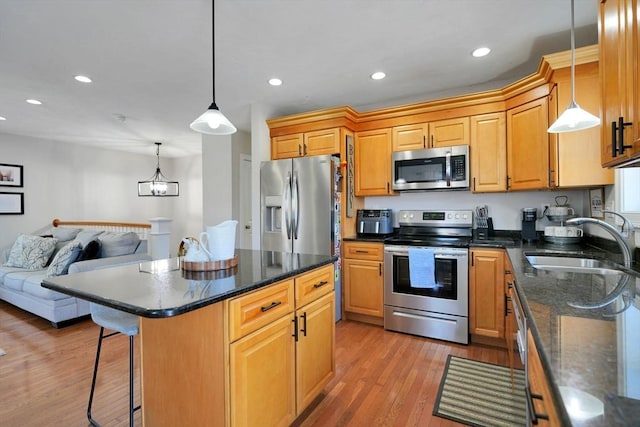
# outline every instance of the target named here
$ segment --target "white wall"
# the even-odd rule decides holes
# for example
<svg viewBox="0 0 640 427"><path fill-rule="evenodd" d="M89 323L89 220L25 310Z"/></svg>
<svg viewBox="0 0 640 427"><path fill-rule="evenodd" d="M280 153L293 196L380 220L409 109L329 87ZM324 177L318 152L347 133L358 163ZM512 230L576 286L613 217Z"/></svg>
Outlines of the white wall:
<svg viewBox="0 0 640 427"><path fill-rule="evenodd" d="M156 164L155 151L151 146L149 156L27 137L4 134L0 134L0 163L20 164L24 167L24 188L0 187L0 191L24 192L25 201L25 215L0 215L0 247L10 246L19 233L29 233L46 226L55 218L66 220L101 220L135 222L146 222L153 217L172 217L172 241L170 252L175 256L180 238L187 233L191 222L202 223L201 181L202 170L199 156L176 159L161 158L161 169L168 178L180 181L180 196L168 198L137 197L137 181L149 178L154 173Z"/></svg>
<svg viewBox="0 0 640 427"><path fill-rule="evenodd" d="M469 191L442 191L402 193L398 196L376 197L365 197L365 208L376 209L392 208L394 212L394 223L397 228L396 214L398 210L465 209L474 210L476 206L489 205L489 216L493 218L494 230L521 230L522 208L527 207L538 207L538 216L542 216L541 205L546 204L552 206L556 204L555 197L563 195L568 197L568 204L573 207L578 215L589 215L589 206L584 204L586 190L571 190L567 191L534 191L476 194ZM537 222L537 230L544 230L545 225L551 225L545 217Z"/></svg>

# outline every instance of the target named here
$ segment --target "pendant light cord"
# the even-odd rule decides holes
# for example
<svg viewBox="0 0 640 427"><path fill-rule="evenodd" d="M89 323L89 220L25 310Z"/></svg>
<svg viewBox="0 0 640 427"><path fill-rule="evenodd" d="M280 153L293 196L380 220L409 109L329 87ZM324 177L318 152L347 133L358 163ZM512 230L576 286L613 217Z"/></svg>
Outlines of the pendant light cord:
<svg viewBox="0 0 640 427"><path fill-rule="evenodd" d="M212 0L212 97L213 103L215 106L215 0Z"/></svg>
<svg viewBox="0 0 640 427"><path fill-rule="evenodd" d="M574 0L571 0L571 103L575 105L575 44L574 23Z"/></svg>

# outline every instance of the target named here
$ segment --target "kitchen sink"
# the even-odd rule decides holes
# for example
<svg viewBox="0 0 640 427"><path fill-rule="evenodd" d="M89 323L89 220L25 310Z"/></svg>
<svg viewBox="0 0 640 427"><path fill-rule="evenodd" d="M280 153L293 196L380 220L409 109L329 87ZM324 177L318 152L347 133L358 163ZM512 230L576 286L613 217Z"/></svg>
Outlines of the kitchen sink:
<svg viewBox="0 0 640 427"><path fill-rule="evenodd" d="M584 256L557 255L541 253L542 254L529 254L525 253L525 257L535 269L563 272L568 272L607 275L618 275L625 274L617 264L604 260L582 257Z"/></svg>

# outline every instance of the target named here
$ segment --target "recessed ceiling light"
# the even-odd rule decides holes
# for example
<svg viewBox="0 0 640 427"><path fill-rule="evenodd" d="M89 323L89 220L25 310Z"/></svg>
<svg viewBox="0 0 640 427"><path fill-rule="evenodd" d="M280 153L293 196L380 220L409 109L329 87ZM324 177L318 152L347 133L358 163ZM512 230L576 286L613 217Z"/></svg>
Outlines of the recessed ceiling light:
<svg viewBox="0 0 640 427"><path fill-rule="evenodd" d="M78 81L84 83L91 83L92 81L92 79L86 76L81 75L77 75L73 78Z"/></svg>
<svg viewBox="0 0 640 427"><path fill-rule="evenodd" d="M26 102L30 104L37 105L41 105L42 103L41 101L34 99L27 99Z"/></svg>
<svg viewBox="0 0 640 427"><path fill-rule="evenodd" d="M272 78L268 80L268 83L273 86L279 86L283 83L281 79L276 78Z"/></svg>
<svg viewBox="0 0 640 427"><path fill-rule="evenodd" d="M2 121L6 120L6 118L2 116L0 116L0 121Z"/></svg>
<svg viewBox="0 0 640 427"><path fill-rule="evenodd" d="M369 77L374 80L380 80L385 78L386 76L387 75L383 72L375 72Z"/></svg>
<svg viewBox="0 0 640 427"><path fill-rule="evenodd" d="M472 56L477 57L482 57L488 55L491 51L491 49L487 47L481 47L476 49L472 52Z"/></svg>

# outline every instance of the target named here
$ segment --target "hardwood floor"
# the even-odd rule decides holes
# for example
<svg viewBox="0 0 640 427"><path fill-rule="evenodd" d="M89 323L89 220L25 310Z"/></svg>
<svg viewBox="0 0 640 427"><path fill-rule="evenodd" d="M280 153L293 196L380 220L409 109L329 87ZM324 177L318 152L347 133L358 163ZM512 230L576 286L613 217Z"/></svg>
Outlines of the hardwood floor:
<svg viewBox="0 0 640 427"><path fill-rule="evenodd" d="M380 327L349 321L340 321L336 328L336 374L323 393L296 421L295 426L452 426L461 425L432 415L433 406L448 354L504 365L508 365L506 350L476 345L466 346L386 331ZM99 329L90 319L56 330L46 321L0 301L0 347L8 353L0 358L0 426L87 426L86 407ZM128 341L126 336L115 336L104 342L99 376L94 403L93 416L104 426L126 426L128 422ZM136 425L141 425L139 411L136 415ZM139 402L139 387L134 394Z"/></svg>

